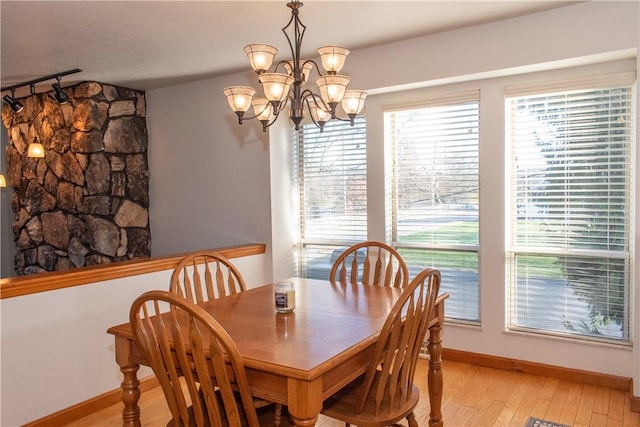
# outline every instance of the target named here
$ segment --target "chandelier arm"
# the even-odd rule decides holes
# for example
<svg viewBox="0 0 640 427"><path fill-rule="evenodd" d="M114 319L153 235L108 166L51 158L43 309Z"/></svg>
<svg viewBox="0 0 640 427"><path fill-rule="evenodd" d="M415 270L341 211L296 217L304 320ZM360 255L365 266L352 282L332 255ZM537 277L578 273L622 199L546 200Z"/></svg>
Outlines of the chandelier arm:
<svg viewBox="0 0 640 427"><path fill-rule="evenodd" d="M302 97L307 103L308 106L310 101L309 102L308 98L312 98L314 103L318 108L322 108L325 112L331 113L331 109L330 106L325 103L321 96L311 91L311 89L305 89L302 94Z"/></svg>
<svg viewBox="0 0 640 427"><path fill-rule="evenodd" d="M321 71L321 67L319 67L315 60L311 59L310 59L303 61L302 66L300 66L301 70L306 64L310 63L314 66L311 68L315 68L316 72L319 76L323 76L324 75Z"/></svg>
<svg viewBox="0 0 640 427"><path fill-rule="evenodd" d="M288 2L287 6L291 8L291 17L286 26L282 28L282 30L288 42L292 55L294 67L297 67L300 57L301 52L301 47L306 27L299 18L299 8L302 7L302 3L298 1ZM293 30L294 42L293 44L291 38L287 32L287 30L293 23Z"/></svg>
<svg viewBox="0 0 640 427"><path fill-rule="evenodd" d="M282 109L286 104L286 102L281 102L279 106L277 107L276 108L275 104L269 103L266 108L273 105L272 113L273 117L271 121L265 120L259 120L261 123L263 132L266 132L268 127L269 127L275 123L278 118L280 113ZM288 96L288 99L291 99L291 96ZM258 116L257 114L256 117Z"/></svg>
<svg viewBox="0 0 640 427"><path fill-rule="evenodd" d="M341 118L336 115L336 109L327 104L320 96L314 93L310 89L306 89L302 94L303 96L303 100L306 101L309 112L314 123L323 130L323 125L319 125L314 118L311 112L310 102L308 98L312 98L316 106L331 114L331 118L340 121L346 122L350 122L350 126L354 126L354 123L356 116L355 114L347 114L348 118ZM319 104L318 99L320 102Z"/></svg>
<svg viewBox="0 0 640 427"><path fill-rule="evenodd" d="M259 120L262 124L263 132L266 132L267 128L274 124L278 117L281 110L282 109L275 109L272 113L273 118L270 121L266 120ZM238 115L239 119L239 124L241 124L246 120L250 120L258 118L262 112L264 112L267 108L271 108L273 104L269 103L263 109L260 113L248 117L243 115L241 116Z"/></svg>
<svg viewBox="0 0 640 427"><path fill-rule="evenodd" d="M272 105L271 103L267 103L265 107L258 113L252 116L245 116L244 113L240 119L241 121L254 119L260 116L266 109L271 107ZM277 116L277 114L273 114L276 116Z"/></svg>
<svg viewBox="0 0 640 427"><path fill-rule="evenodd" d="M314 93L312 93L315 104L320 108L324 109L323 110L331 115L331 119L339 119L336 115L336 106L332 106L331 103L328 103L324 101L321 96ZM321 107L319 103L318 102L319 99L322 105Z"/></svg>
<svg viewBox="0 0 640 427"><path fill-rule="evenodd" d="M269 127L274 124L278 117L277 115L274 115L273 119L270 121L265 120L261 120L259 121L263 124L262 125L263 132L266 132L268 127Z"/></svg>
<svg viewBox="0 0 640 427"><path fill-rule="evenodd" d="M278 71L278 67L279 69L282 65L283 69L287 63L288 65L288 61L284 60L281 60L275 65L273 73L277 73ZM286 72L286 69L285 70Z"/></svg>
<svg viewBox="0 0 640 427"><path fill-rule="evenodd" d="M286 105L286 101L282 101L278 103L276 102L270 102L269 104L273 106L272 113L276 118L278 117L282 109Z"/></svg>
<svg viewBox="0 0 640 427"><path fill-rule="evenodd" d="M333 119L344 122L349 122L351 126L354 126L355 122L356 115L354 114L348 114L348 117L346 118L341 118L337 116L331 118Z"/></svg>
<svg viewBox="0 0 640 427"><path fill-rule="evenodd" d="M324 123L319 123L315 118L311 111L311 106L308 97L306 97L302 100L306 103L309 114L314 125L319 128L321 132L323 131L324 127ZM311 93L311 98L314 99L314 103L315 101L315 94Z"/></svg>

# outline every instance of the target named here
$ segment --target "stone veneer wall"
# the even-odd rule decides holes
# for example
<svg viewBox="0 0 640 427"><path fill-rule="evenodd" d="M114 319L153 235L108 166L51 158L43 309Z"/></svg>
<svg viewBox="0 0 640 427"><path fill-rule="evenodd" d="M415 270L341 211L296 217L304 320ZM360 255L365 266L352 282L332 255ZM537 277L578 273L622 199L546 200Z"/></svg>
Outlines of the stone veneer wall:
<svg viewBox="0 0 640 427"><path fill-rule="evenodd" d="M8 131L9 145L6 149L8 187L12 187L12 206L15 216L13 228L16 245L15 266L17 275L26 275L48 271L55 271L150 256L149 185L145 96L144 92L95 82L85 82L65 89L70 102L61 106L50 91L19 99L24 105L23 111L15 113L3 102L2 121ZM27 158L27 147L35 139L45 147L45 158Z"/></svg>

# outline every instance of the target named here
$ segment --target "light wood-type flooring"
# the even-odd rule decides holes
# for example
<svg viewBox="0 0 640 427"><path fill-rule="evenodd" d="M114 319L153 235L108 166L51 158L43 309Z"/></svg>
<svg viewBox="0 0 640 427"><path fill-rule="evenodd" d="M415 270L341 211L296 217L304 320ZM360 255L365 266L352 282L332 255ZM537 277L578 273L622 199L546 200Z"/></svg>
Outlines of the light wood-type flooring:
<svg viewBox="0 0 640 427"><path fill-rule="evenodd" d="M606 427L611 426L640 427L640 413L630 411L630 393L612 389L540 376L500 370L445 360L443 364L444 381L443 416L445 427L464 426L476 427L489 426L509 426L524 427L530 416L577 427L583 426ZM164 427L171 417L160 388L156 387L142 394L140 401L142 426ZM120 426L122 405L116 404L66 425L66 427L101 427ZM427 380L428 360L419 360L416 381L423 395L415 414L420 426L428 426L429 402L427 392ZM316 424L321 427L335 427L345 425L322 416ZM271 426L270 420L264 420L264 426ZM287 422L283 420L282 427L289 426ZM406 426L406 419L401 425Z"/></svg>

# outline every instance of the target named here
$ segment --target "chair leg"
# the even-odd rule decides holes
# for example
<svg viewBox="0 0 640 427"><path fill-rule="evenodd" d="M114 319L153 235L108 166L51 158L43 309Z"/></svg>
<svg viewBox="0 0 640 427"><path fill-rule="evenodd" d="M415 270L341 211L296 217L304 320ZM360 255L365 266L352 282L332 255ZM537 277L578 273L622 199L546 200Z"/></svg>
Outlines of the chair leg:
<svg viewBox="0 0 640 427"><path fill-rule="evenodd" d="M282 408L282 404L276 403L275 406L274 423L275 427L279 427L281 423Z"/></svg>
<svg viewBox="0 0 640 427"><path fill-rule="evenodd" d="M419 427L415 417L413 410L406 418L408 422L409 427Z"/></svg>

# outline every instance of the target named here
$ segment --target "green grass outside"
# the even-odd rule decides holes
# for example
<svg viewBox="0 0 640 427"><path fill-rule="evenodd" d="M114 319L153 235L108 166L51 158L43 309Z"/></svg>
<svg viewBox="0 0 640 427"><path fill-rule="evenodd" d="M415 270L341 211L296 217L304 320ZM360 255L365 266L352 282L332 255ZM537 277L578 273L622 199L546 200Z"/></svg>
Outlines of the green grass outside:
<svg viewBox="0 0 640 427"><path fill-rule="evenodd" d="M478 245L479 236L477 223L462 221L445 225L432 230L416 232L402 237L398 242L422 242L426 244L461 245ZM398 250L409 265L428 266L435 266L459 269L465 269L478 270L478 258L477 253L424 249L403 249ZM518 269L527 269L529 274L533 276L558 279L564 278L562 270L557 264L557 256L528 256L520 255L518 259ZM536 227L532 223L531 227Z"/></svg>

